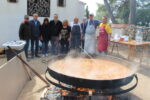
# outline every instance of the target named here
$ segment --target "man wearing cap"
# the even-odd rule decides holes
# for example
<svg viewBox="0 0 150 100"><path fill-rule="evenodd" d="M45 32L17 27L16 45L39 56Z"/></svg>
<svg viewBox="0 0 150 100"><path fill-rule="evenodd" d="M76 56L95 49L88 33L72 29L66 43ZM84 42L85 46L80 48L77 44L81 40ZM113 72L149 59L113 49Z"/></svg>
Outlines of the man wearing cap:
<svg viewBox="0 0 150 100"><path fill-rule="evenodd" d="M86 22L84 32L85 30L85 41L84 48L84 52L90 54L95 54L96 52L96 29L99 24L98 21L94 20L94 16L95 15L91 14L90 13L88 21Z"/></svg>
<svg viewBox="0 0 150 100"><path fill-rule="evenodd" d="M40 25L41 26L40 22L38 20L38 14L33 14L33 20L30 21L30 23L32 27L31 41L31 50L32 58L34 58L34 56L37 57L39 57L38 53L39 45L40 29ZM34 48L34 44L35 46L35 51Z"/></svg>
<svg viewBox="0 0 150 100"><path fill-rule="evenodd" d="M24 21L25 22L21 23L19 30L19 36L20 40L22 40L26 41L26 44L24 48L26 57L28 58L28 54L29 42L30 38L31 40L32 29L31 25L29 23L29 17L30 16L26 15L24 17Z"/></svg>

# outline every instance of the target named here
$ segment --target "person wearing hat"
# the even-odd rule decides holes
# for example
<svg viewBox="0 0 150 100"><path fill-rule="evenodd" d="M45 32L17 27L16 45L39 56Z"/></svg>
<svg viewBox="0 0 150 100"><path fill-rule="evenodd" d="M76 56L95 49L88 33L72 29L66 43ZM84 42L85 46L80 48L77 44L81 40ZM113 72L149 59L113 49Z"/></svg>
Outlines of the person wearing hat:
<svg viewBox="0 0 150 100"><path fill-rule="evenodd" d="M22 22L19 29L19 36L20 40L22 40L26 41L26 43L24 49L26 57L28 58L28 54L29 42L30 38L31 40L32 28L29 22L29 16L27 15L25 15L24 18L23 24Z"/></svg>
<svg viewBox="0 0 150 100"><path fill-rule="evenodd" d="M95 19L94 21L94 16L95 15L91 14L90 13L88 21L86 22L84 32L85 30L85 39L84 48L84 52L90 54L95 54L96 52L96 29L99 24Z"/></svg>

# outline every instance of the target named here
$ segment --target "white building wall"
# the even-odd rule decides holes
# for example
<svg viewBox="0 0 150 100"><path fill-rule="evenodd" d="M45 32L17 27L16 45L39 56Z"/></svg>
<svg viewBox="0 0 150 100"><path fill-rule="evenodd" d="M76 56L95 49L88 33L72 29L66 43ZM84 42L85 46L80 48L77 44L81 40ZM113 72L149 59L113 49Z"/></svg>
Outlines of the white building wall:
<svg viewBox="0 0 150 100"><path fill-rule="evenodd" d="M79 3L78 8L78 14L80 21L81 23L84 17L85 10L85 6L83 5L86 5L82 2L78 1L79 2L78 5Z"/></svg>
<svg viewBox="0 0 150 100"><path fill-rule="evenodd" d="M17 3L10 3L6 0L0 0L0 5L1 3L0 10L0 46L1 48L1 44L9 40L17 40L18 38L18 32L19 26L21 22L23 17L27 12L26 8L27 6L27 2L24 2L27 0L19 0L19 2Z"/></svg>
<svg viewBox="0 0 150 100"><path fill-rule="evenodd" d="M52 19L54 14L56 13L60 15L59 16L60 20L68 19L70 22L74 20L73 19L76 17L80 17L79 18L81 21L84 16L84 4L80 2L77 0L66 0L66 6L64 7L58 7L57 4L57 0L51 0L51 15L50 19Z"/></svg>
<svg viewBox="0 0 150 100"><path fill-rule="evenodd" d="M16 3L11 3L6 0L0 0L0 5L1 3L0 10L0 47L4 42L13 40L17 40L19 39L18 34L19 27L21 22L23 22L23 18L26 13L27 15L27 0L18 0L18 2ZM53 16L56 12L59 16L60 21L61 20L68 19L70 22L73 21L74 17L79 17L80 21L83 19L84 13L84 4L80 2L77 0L66 0L66 7L58 7L57 4L57 0L51 0L50 3L51 3L50 10L50 19L53 19ZM44 18L39 18L42 24ZM32 19L31 17L30 19Z"/></svg>

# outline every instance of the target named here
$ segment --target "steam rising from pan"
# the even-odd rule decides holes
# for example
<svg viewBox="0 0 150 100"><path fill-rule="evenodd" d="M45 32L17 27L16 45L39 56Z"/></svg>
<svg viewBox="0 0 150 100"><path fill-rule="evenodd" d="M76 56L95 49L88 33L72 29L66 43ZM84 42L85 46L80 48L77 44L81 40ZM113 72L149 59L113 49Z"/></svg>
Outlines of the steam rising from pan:
<svg viewBox="0 0 150 100"><path fill-rule="evenodd" d="M59 73L74 77L83 78L99 80L106 80L110 77L113 79L122 78L127 77L136 73L139 67L138 67L139 65L135 63L124 60L116 57L110 56L105 56L91 55L89 56L85 54L81 54L74 51L71 51L69 54L64 57L64 54L63 56L55 57L50 61L49 66L52 70L54 70ZM110 76L114 75L115 77L113 78ZM124 73L124 74L122 77L121 74ZM119 75L118 76L118 77L115 76ZM111 73L113 72L114 74ZM112 66L113 65L115 66ZM118 71L120 72L117 72Z"/></svg>

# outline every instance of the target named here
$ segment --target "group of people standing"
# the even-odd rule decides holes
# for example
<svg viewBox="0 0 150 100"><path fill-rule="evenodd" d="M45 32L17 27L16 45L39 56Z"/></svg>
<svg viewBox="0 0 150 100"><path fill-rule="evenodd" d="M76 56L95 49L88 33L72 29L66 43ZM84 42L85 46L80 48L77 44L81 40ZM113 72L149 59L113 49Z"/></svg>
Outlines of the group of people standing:
<svg viewBox="0 0 150 100"><path fill-rule="evenodd" d="M48 56L48 45L50 41L51 43L51 50L50 50L52 55L57 55L60 53L65 54L69 52L69 50L75 50L79 52L82 51L85 53L91 54L95 54L97 50L101 53L107 53L107 49L109 42L110 37L112 32L111 33L111 28L109 24L107 24L107 18L105 15L102 19L102 23L100 24L98 21L94 20L94 15L92 14L89 15L89 20L83 19L83 21L80 25L79 23L79 19L78 18L74 18L72 25L69 25L69 24L68 20L64 20L62 23L58 18L58 15L56 14L54 15L54 19L50 21L49 20L48 18L45 18L42 25L38 19L38 14L33 14L33 20L29 21L29 16L25 15L23 24L21 23L19 31L19 36L21 40L25 40L26 42L26 44L24 48L27 59L29 57L28 52L30 40L31 40L31 56L32 58L36 57L40 57L38 51L39 53L39 41L43 42L42 43L42 52L43 56ZM96 37L96 32L97 26L99 29L99 35L100 36ZM98 39L98 44L97 42Z"/></svg>

